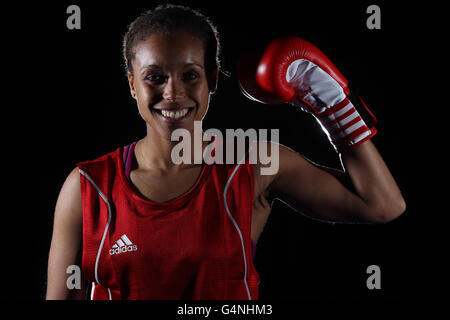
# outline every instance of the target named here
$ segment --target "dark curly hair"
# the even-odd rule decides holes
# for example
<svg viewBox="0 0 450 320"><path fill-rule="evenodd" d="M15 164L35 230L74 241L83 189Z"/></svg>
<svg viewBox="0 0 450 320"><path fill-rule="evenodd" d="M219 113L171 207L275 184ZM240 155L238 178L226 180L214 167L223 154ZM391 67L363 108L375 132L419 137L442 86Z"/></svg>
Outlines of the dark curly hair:
<svg viewBox="0 0 450 320"><path fill-rule="evenodd" d="M146 40L151 34L162 32L170 32L181 29L200 39L204 43L205 55L205 71L209 76L215 69L220 72L220 61L219 57L220 51L220 44L218 31L209 18L198 11L185 6L169 4L165 4L143 13L130 24L123 40L123 55L125 66L125 70L133 75L132 62L135 56L134 48L138 42Z"/></svg>

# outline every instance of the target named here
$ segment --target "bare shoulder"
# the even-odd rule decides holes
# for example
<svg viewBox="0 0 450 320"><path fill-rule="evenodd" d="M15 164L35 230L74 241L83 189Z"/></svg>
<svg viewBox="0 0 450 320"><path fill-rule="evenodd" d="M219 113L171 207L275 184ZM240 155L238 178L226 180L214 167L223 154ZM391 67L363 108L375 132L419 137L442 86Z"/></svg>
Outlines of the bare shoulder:
<svg viewBox="0 0 450 320"><path fill-rule="evenodd" d="M57 202L55 210L55 220L58 218L63 218L64 220L81 221L82 217L81 187L80 186L80 174L78 168L74 168L67 177L61 189Z"/></svg>
<svg viewBox="0 0 450 320"><path fill-rule="evenodd" d="M254 167L255 196L262 194L276 193L276 191L290 186L294 180L298 183L309 180L307 178L316 174L321 167L292 149L282 144L271 142L258 142L258 160ZM270 155L264 158L264 154ZM278 195L272 194L273 198Z"/></svg>
<svg viewBox="0 0 450 320"><path fill-rule="evenodd" d="M303 157L291 149L281 144L268 141L260 141L256 143L256 148L252 148L251 156L253 156L254 170L255 196L265 193L271 184L290 167L297 165L297 166L305 160Z"/></svg>
<svg viewBox="0 0 450 320"><path fill-rule="evenodd" d="M80 182L80 173L78 167L75 167L69 174L66 179L64 183L63 188L73 188L76 186L80 187L79 186Z"/></svg>

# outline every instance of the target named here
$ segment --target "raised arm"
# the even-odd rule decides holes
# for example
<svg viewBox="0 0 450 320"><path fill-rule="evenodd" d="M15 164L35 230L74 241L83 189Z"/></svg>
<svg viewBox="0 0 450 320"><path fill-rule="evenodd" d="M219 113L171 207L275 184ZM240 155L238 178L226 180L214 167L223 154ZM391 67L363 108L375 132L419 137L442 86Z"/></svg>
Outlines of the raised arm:
<svg viewBox="0 0 450 320"><path fill-rule="evenodd" d="M354 222L377 222L381 223L391 221L405 211L405 203L398 187L380 155L371 141L367 141L357 147L342 152L342 160L346 171L333 173L326 169L312 163L286 147L280 146L279 157L280 161L279 170L269 185L268 190L273 197L278 197L297 210L311 217L327 221Z"/></svg>

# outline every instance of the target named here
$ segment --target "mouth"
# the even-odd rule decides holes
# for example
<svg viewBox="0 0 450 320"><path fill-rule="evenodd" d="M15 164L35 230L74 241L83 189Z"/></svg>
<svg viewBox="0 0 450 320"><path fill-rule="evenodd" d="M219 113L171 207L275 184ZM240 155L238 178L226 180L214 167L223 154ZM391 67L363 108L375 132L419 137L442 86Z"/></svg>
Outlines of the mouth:
<svg viewBox="0 0 450 320"><path fill-rule="evenodd" d="M187 119L194 109L194 106L190 107L189 107L174 109L154 109L155 112L162 118L166 121L175 122L182 121L186 119Z"/></svg>

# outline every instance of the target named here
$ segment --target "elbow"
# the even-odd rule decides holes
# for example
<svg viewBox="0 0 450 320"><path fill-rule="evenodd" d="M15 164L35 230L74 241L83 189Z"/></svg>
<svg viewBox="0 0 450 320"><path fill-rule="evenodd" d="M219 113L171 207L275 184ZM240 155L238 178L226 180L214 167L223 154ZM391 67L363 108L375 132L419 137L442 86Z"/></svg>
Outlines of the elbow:
<svg viewBox="0 0 450 320"><path fill-rule="evenodd" d="M375 217L375 223L387 223L392 221L396 219L402 215L406 210L406 203L403 197L400 195L394 199L386 200L383 201L380 206L377 206Z"/></svg>

